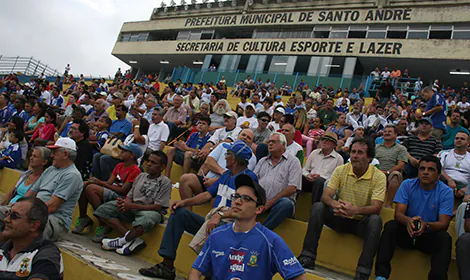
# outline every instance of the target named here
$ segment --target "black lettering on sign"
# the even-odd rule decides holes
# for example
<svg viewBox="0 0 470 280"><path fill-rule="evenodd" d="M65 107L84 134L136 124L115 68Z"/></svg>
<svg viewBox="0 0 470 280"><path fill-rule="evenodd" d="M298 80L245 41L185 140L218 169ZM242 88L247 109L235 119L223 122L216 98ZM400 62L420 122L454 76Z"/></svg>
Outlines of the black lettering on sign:
<svg viewBox="0 0 470 280"><path fill-rule="evenodd" d="M364 54L384 54L391 55L396 54L400 55L401 53L402 44L401 43L381 42L361 42L359 50L359 53Z"/></svg>
<svg viewBox="0 0 470 280"><path fill-rule="evenodd" d="M358 11L344 10L346 11L321 11L319 14L318 21L323 22L335 22L352 21L356 21L358 20L360 16L360 12Z"/></svg>
<svg viewBox="0 0 470 280"><path fill-rule="evenodd" d="M374 10L369 10L366 15L365 20L366 21L406 21L411 20L411 9L378 9Z"/></svg>
<svg viewBox="0 0 470 280"><path fill-rule="evenodd" d="M311 22L313 20L313 16L314 12L301 12L299 16L299 20L297 21L302 22Z"/></svg>
<svg viewBox="0 0 470 280"><path fill-rule="evenodd" d="M241 42L229 42L227 49L227 51L234 51L234 52L238 51L238 47L240 43Z"/></svg>
<svg viewBox="0 0 470 280"><path fill-rule="evenodd" d="M353 49L355 42L348 42L347 48L346 49L346 53L353 53Z"/></svg>

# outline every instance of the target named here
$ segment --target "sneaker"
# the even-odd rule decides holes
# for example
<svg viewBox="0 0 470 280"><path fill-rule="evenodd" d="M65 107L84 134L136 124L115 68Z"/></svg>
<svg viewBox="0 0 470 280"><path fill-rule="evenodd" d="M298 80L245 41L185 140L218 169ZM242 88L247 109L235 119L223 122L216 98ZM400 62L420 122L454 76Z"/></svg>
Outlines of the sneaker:
<svg viewBox="0 0 470 280"><path fill-rule="evenodd" d="M93 223L93 221L88 217L84 217L82 218L78 218L75 224L75 227L72 231L72 233L77 234L79 234L83 232L85 228L92 225Z"/></svg>
<svg viewBox="0 0 470 280"><path fill-rule="evenodd" d="M119 242L120 238L118 237L119 238L109 239L106 238L102 240L102 246L101 244L102 249L110 251L122 248L124 246Z"/></svg>
<svg viewBox="0 0 470 280"><path fill-rule="evenodd" d="M129 255L146 247L145 241L139 238L137 238L123 245L122 248L117 249L116 252L117 253L121 255Z"/></svg>
<svg viewBox="0 0 470 280"><path fill-rule="evenodd" d="M176 277L175 268L171 269L166 266L166 265L162 263L159 263L154 266L149 268L143 268L139 269L139 273L145 276L155 278L159 278L169 280L174 280Z"/></svg>
<svg viewBox="0 0 470 280"><path fill-rule="evenodd" d="M377 280L388 280L386 278L381 276L378 276L374 279Z"/></svg>
<svg viewBox="0 0 470 280"><path fill-rule="evenodd" d="M362 273L356 273L356 277L355 275L354 280L367 280L369 279L369 275Z"/></svg>
<svg viewBox="0 0 470 280"><path fill-rule="evenodd" d="M315 268L315 261L311 258L310 257L301 255L297 259L303 268L308 269L314 270Z"/></svg>
<svg viewBox="0 0 470 280"><path fill-rule="evenodd" d="M106 226L100 226L96 228L95 234L93 238L92 239L93 242L97 243L101 243L104 238L105 238L107 234L111 232L112 229Z"/></svg>

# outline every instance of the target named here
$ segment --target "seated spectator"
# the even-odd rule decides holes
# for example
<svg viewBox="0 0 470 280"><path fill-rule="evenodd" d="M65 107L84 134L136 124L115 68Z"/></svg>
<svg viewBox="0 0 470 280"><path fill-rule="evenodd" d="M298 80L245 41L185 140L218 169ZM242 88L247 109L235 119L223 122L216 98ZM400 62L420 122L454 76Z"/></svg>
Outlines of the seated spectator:
<svg viewBox="0 0 470 280"><path fill-rule="evenodd" d="M90 126L96 125L100 117L108 117L108 114L105 109L106 105L106 101L102 99L98 99L94 102L93 109L94 107L94 111L91 112L86 119L86 121Z"/></svg>
<svg viewBox="0 0 470 280"><path fill-rule="evenodd" d="M118 197L117 200L109 201L100 206L95 210L94 214L102 222L112 229L116 230L121 236L113 239L102 239L102 248L106 250L114 250L121 255L128 255L133 253L146 247L145 242L139 237L148 232L157 224L163 221L165 215L170 204L170 198L172 186L170 179L161 174L167 163L167 156L161 151L155 151L150 154L148 161L146 173L141 173L136 177L132 187L125 198ZM128 230L123 224L122 221L132 222L132 229Z"/></svg>
<svg viewBox="0 0 470 280"><path fill-rule="evenodd" d="M175 138L187 129L186 124L188 113L186 109L183 105L183 100L181 96L178 95L173 98L174 106L169 108L163 117L163 121L165 121L170 131L170 138Z"/></svg>
<svg viewBox="0 0 470 280"><path fill-rule="evenodd" d="M31 137L29 141L29 143L33 144L36 146L43 146L47 144L48 142L52 142L54 141L54 137L56 130L55 126L56 124L56 119L57 113L50 109L46 112L45 117L45 122L41 124L40 125L40 126L34 133Z"/></svg>
<svg viewBox="0 0 470 280"><path fill-rule="evenodd" d="M1 95L0 93L0 127L5 127L7 126L12 114L12 110L10 106L8 106L10 101L10 95L6 93L2 93Z"/></svg>
<svg viewBox="0 0 470 280"><path fill-rule="evenodd" d="M83 107L76 105L72 105L73 110L71 116L65 118L62 123L57 133L58 134L62 137L67 137L74 120L83 120L85 116L85 110Z"/></svg>
<svg viewBox="0 0 470 280"><path fill-rule="evenodd" d="M262 102L263 106L257 109L256 114L258 114L262 112L266 112L269 116L272 116L273 114L273 102L272 98L268 97L266 97Z"/></svg>
<svg viewBox="0 0 470 280"><path fill-rule="evenodd" d="M61 279L63 274L63 267L61 253L52 240L44 239L43 237L49 223L48 218L52 216L48 207L44 202L37 198L31 197L26 197L18 200L7 214L4 220L5 225L5 229L1 234L2 240L8 240L0 247L1 251L0 260L0 278L5 279L18 279L22 278L37 279Z"/></svg>
<svg viewBox="0 0 470 280"><path fill-rule="evenodd" d="M255 112L260 109L264 107L263 106L260 101L260 95L256 93L252 95L252 104L254 107L255 108Z"/></svg>
<svg viewBox="0 0 470 280"><path fill-rule="evenodd" d="M11 118L16 117L16 116L21 118L24 122L25 123L29 120L29 116L28 112L26 112L24 108L25 108L26 100L25 101L24 97L18 97L15 99L14 106L14 110L12 114Z"/></svg>
<svg viewBox="0 0 470 280"><path fill-rule="evenodd" d="M123 150L120 157L122 162L115 167L108 181L102 181L95 177L91 177L88 181L85 182L78 204L79 208L79 217L72 232L76 234L82 233L87 227L92 225L93 221L86 215L89 202L94 210L104 203L115 200L126 195L130 190L135 179L141 172L136 163L138 158L143 155L141 149L135 144L130 144L126 146L120 145L119 148ZM96 229L94 237L92 238L93 242L101 243L102 239L110 232L110 229L102 224Z"/></svg>
<svg viewBox="0 0 470 280"><path fill-rule="evenodd" d="M13 204L20 198L24 197L27 192L31 186L42 174L46 168L50 166L51 157L51 151L44 147L37 147L33 149L32 154L29 160L29 169L21 174L15 185L11 190L11 191L4 196L2 201L0 204L4 206ZM9 208L6 209L0 206L0 220L3 220L5 216L4 215Z"/></svg>
<svg viewBox="0 0 470 280"><path fill-rule="evenodd" d="M253 279L272 278L277 271L287 279L307 279L305 275L304 271L296 260L293 264L285 262L281 264L278 260L290 260L295 258L289 248L279 236L256 222L257 215L264 211L264 205L266 202L266 195L261 187L247 175L239 175L235 181L236 191L232 196L234 208L234 223L222 226L214 230L209 237L204 246L201 253L195 261L188 279L200 279L201 275L216 275L222 279L232 279L240 275L235 269L227 270L228 266L233 264L243 266L244 270ZM238 256L239 250L233 249L242 247L248 252L255 252L259 255L267 256L268 262L261 262L256 264L256 268L251 268L253 264L257 262L257 257L243 258L233 263L230 256ZM219 258L214 254L207 254L207 252L216 250L230 257L225 258ZM249 236L240 235L240 233L244 233ZM243 250L242 254L246 254Z"/></svg>
<svg viewBox="0 0 470 280"><path fill-rule="evenodd" d="M328 99L324 108L321 109L318 113L318 115L322 121L322 122L326 127L330 127L328 126L333 125L338 117L337 113L333 110L333 106L334 102L333 99Z"/></svg>
<svg viewBox="0 0 470 280"><path fill-rule="evenodd" d="M93 154L99 153L101 149L110 135L108 130L112 123L111 119L109 117L105 116L104 117L100 117L93 127L92 132L93 132L88 139L90 143L93 147Z"/></svg>
<svg viewBox="0 0 470 280"><path fill-rule="evenodd" d="M210 137L208 130L211 124L211 119L207 116L203 116L199 121L196 132L192 134L186 142L179 140L175 142L174 147L168 146L166 154L167 154L169 163L166 167L166 176L170 178L172 162L173 161L179 165L183 166L183 174L189 173L192 166L199 168L198 161L193 159L193 157L198 150L205 146Z"/></svg>
<svg viewBox="0 0 470 280"><path fill-rule="evenodd" d="M382 228L382 220L379 215L385 195L386 183L385 175L369 163L374 157L374 150L372 142L362 139L353 143L351 147L351 162L336 168L322 196L321 202L315 203L312 208L307 231L304 241L302 250L298 260L304 268L315 269L315 262L317 258L318 241L324 224L336 231L349 233L357 235L364 239L363 250L358 262L355 279L369 279L372 269L374 258L378 245ZM338 200L332 198L336 196Z"/></svg>
<svg viewBox="0 0 470 280"><path fill-rule="evenodd" d="M390 221L385 224L377 254L375 269L377 279L381 280L389 278L391 271L390 261L392 260L396 245L408 249L417 249L422 252L431 255L431 269L429 273L429 279L447 279L447 272L451 258L452 240L447 232L453 211L453 197L452 190L438 179L441 173L441 164L435 156L423 156L419 162L419 178L405 180L401 185L394 199L396 204L395 219Z"/></svg>
<svg viewBox="0 0 470 280"><path fill-rule="evenodd" d="M211 128L215 129L222 128L224 125L224 116L226 113L231 111L230 105L229 105L227 101L222 99L218 101L215 105L213 109L213 113L210 115L212 127Z"/></svg>
<svg viewBox="0 0 470 280"><path fill-rule="evenodd" d="M165 229L158 254L163 257L163 261L150 268L143 268L138 271L141 275L158 278L174 279L175 273L174 262L176 258L177 248L183 234L186 231L191 234L196 234L205 222L205 218L194 213L185 208L208 202L215 197L214 208L219 209L220 214L213 215L207 224L207 231L210 232L220 224L222 217L227 218L231 218L235 211L231 210L232 196L236 191L235 178L240 174L245 174L251 177L254 181L258 180L255 174L247 168L249 160L254 156L248 144L242 141L237 141L232 144L228 143L223 143L220 147L226 148L227 154L225 157L227 169L207 190L193 197L172 202L170 208L172 212Z"/></svg>
<svg viewBox="0 0 470 280"><path fill-rule="evenodd" d="M246 105L244 112L245 116L238 117L237 122L237 126L243 129L247 129L248 128L254 130L258 127L258 122L255 116L254 117L255 111L255 106L250 103Z"/></svg>
<svg viewBox="0 0 470 280"><path fill-rule="evenodd" d="M314 118L305 125L304 132L302 135L302 146L306 146L306 152L307 158L311 153L314 148L315 149L320 141L321 137L323 136L325 132L323 129L323 125L321 120L319 117L315 117L317 118Z"/></svg>
<svg viewBox="0 0 470 280"><path fill-rule="evenodd" d="M363 126L356 126L354 129L353 133L346 141L344 145L341 150L346 153L349 153L351 145L354 141L355 140L364 138L365 134L365 131Z"/></svg>
<svg viewBox="0 0 470 280"><path fill-rule="evenodd" d="M227 149L223 144L217 146L207 157L204 163L197 174L184 174L180 179L179 193L182 199L190 198L207 190L227 169L226 155ZM244 129L238 136L238 140L234 141L241 145L240 141L251 147L253 140L253 132L248 129ZM254 170L256 163L256 159L253 153L248 162L248 170ZM188 210L192 210L189 206Z"/></svg>
<svg viewBox="0 0 470 280"><path fill-rule="evenodd" d="M456 244L456 259L458 271L459 279L465 279L469 274L469 268L468 264L470 263L469 255L470 257L470 205L468 202L463 204L461 219L462 228L462 232L459 232L459 229L457 227L457 234L458 238ZM459 220L460 218L458 215L457 217Z"/></svg>
<svg viewBox="0 0 470 280"><path fill-rule="evenodd" d="M247 101L247 96L246 94L242 94L241 96L240 94L240 101L237 106L237 112L239 107L240 108L244 111L245 111L247 106L252 103Z"/></svg>
<svg viewBox="0 0 470 280"><path fill-rule="evenodd" d="M350 101L346 98L342 98L341 103L335 107L335 111L339 113L345 114L349 113L349 108L348 101ZM339 99L338 100L339 102Z"/></svg>
<svg viewBox="0 0 470 280"><path fill-rule="evenodd" d="M403 146L407 147L408 155L408 162L405 167L404 174L406 178L415 178L418 173L419 160L424 156L429 155L436 155L442 150L442 146L439 140L435 138L431 135L432 125L432 120L428 118L422 118L419 123L419 127L420 133L416 136L412 136L407 139L403 141Z"/></svg>
<svg viewBox="0 0 470 280"><path fill-rule="evenodd" d="M294 97L290 97L288 100L288 101L285 108L285 113L289 115L294 115L295 111L296 111L295 104L295 99Z"/></svg>
<svg viewBox="0 0 470 280"><path fill-rule="evenodd" d="M50 106L58 112L63 112L63 111L65 108L65 101L62 95L60 95L60 90L56 87L54 87L51 92L52 92L52 96Z"/></svg>
<svg viewBox="0 0 470 280"><path fill-rule="evenodd" d="M196 92L196 88L191 89L191 90L188 95L183 97L184 106L185 106L187 110L193 112L191 113L195 113L199 112L200 108L200 101L198 97Z"/></svg>
<svg viewBox="0 0 470 280"><path fill-rule="evenodd" d="M53 241L57 241L62 232L67 232L71 225L73 213L83 186L83 182L80 174L74 164L77 154L77 150L75 142L69 138L59 138L54 144L46 147L52 150L52 166L46 169L39 179L36 180L25 196L36 197L45 202L48 206L49 218L43 234L43 238Z"/></svg>
<svg viewBox="0 0 470 280"><path fill-rule="evenodd" d="M6 167L14 169L21 169L23 162L22 152L20 144L23 140L24 136L23 132L19 130L15 130L9 134L10 138L9 139L10 145L4 150L0 154L0 169Z"/></svg>
<svg viewBox="0 0 470 280"><path fill-rule="evenodd" d="M312 191L312 204L321 201L325 182L330 179L336 167L345 164L342 156L335 151L338 139L337 140L337 135L331 132L327 132L322 136L319 148L315 150L309 155L306 163L302 171L302 191Z"/></svg>
<svg viewBox="0 0 470 280"><path fill-rule="evenodd" d="M327 132L331 132L335 133L338 137L338 146L337 148L338 150L342 148L347 140L352 134L352 132L348 127L346 123L346 115L342 113L339 113L335 124L329 127L328 126Z"/></svg>
<svg viewBox="0 0 470 280"><path fill-rule="evenodd" d="M298 158L301 164L302 165L303 165L304 159L304 152L302 146L298 144L298 143L294 141L295 129L293 125L291 124L285 124L282 128L282 135L283 133L286 137L287 143L286 153L290 154Z"/></svg>
<svg viewBox="0 0 470 280"><path fill-rule="evenodd" d="M47 106L43 103L36 103L33 108L32 114L33 112L33 114L25 125L25 129L24 130L26 135L29 137L41 126L39 125L45 122L44 118L47 108Z"/></svg>
<svg viewBox="0 0 470 280"><path fill-rule="evenodd" d="M459 132L463 131L470 135L470 132L462 126L460 124L461 118L461 114L459 111L455 110L451 113L450 119L450 123L446 125L446 133L443 135L442 140L443 149L445 150L449 150L454 148L454 139L458 132Z"/></svg>
<svg viewBox="0 0 470 280"><path fill-rule="evenodd" d="M276 94L272 95L275 96L275 102L273 103L273 107L276 108L279 106L282 106L284 108L285 106L283 102L282 101L282 96Z"/></svg>
<svg viewBox="0 0 470 280"><path fill-rule="evenodd" d="M375 157L380 163L380 170L387 176L387 200L385 204L385 208L392 208L393 200L398 189L403 180L403 176L402 173L408 160L408 153L405 147L397 143L396 144L397 134L397 127L388 124L384 130L384 143L376 146L375 151Z"/></svg>
<svg viewBox="0 0 470 280"><path fill-rule="evenodd" d="M109 129L110 134L122 140L124 140L132 131L132 123L130 122L126 119L127 107L121 104L115 107L115 115L116 117Z"/></svg>
<svg viewBox="0 0 470 280"><path fill-rule="evenodd" d="M123 106L126 108L125 110L124 119L127 112L127 109L128 108L123 105L124 97L122 93L118 92L113 92L115 93L110 94L111 102L110 102L112 105L106 109L106 113L107 112L109 117L114 121L117 119L116 110L117 107L119 106Z"/></svg>
<svg viewBox="0 0 470 280"><path fill-rule="evenodd" d="M153 112L156 108L160 108L155 97L149 94L146 98L145 100L145 104L146 108L145 111L141 112L137 109L135 110L139 111L140 115L144 118L149 122L153 121L152 120L152 116Z"/></svg>
<svg viewBox="0 0 470 280"><path fill-rule="evenodd" d="M149 142L147 150L145 153L144 158L148 158L149 154L153 151L160 150L162 152L170 136L170 130L168 126L163 119L163 115L164 111L161 109L155 109L152 114L152 121L148 130L148 134ZM134 126L134 130L136 129Z"/></svg>
<svg viewBox="0 0 470 280"><path fill-rule="evenodd" d="M23 119L17 116L11 118L10 122L8 127L6 128L1 129L0 146L0 152L6 149L11 144L9 140L10 136L12 132L17 130L23 133L24 136L24 124ZM22 156L23 160L26 156L26 153L28 149L28 145L25 139L23 139L20 143L20 144L22 151Z"/></svg>
<svg viewBox="0 0 470 280"><path fill-rule="evenodd" d="M272 115L273 117L272 121L268 123L268 129L270 129L272 131L278 131L280 128L280 123L281 119L285 114L285 109L282 107L275 107L275 109Z"/></svg>
<svg viewBox="0 0 470 280"><path fill-rule="evenodd" d="M272 133L271 129L266 128L271 118L270 117L266 112L260 112L257 116L258 122L258 126L257 128L253 130L254 134L254 140L251 148L252 148L253 151L256 151L259 144L267 144L269 138ZM261 159L257 157L257 160Z"/></svg>
<svg viewBox="0 0 470 280"><path fill-rule="evenodd" d="M75 165L77 169L80 173L84 182L89 179L91 172L91 166L93 158L93 148L87 139L88 139L90 130L88 125L86 124L84 120L75 120L70 129L70 137L76 142L77 150L77 157L75 161Z"/></svg>
<svg viewBox="0 0 470 280"><path fill-rule="evenodd" d="M298 192L302 189L301 180L301 168L300 164L295 157L285 152L286 151L287 143L285 136L279 132L275 132L269 138L269 144L268 146L269 156L262 158L254 168L254 172L257 176L260 183L266 191L267 199L263 212L269 212L267 217L263 224L267 228L272 230L279 226L286 218L291 218L294 214L296 197Z"/></svg>
<svg viewBox="0 0 470 280"><path fill-rule="evenodd" d="M364 123L364 127L367 135L372 136L370 137L376 138L377 134L381 130L385 127L387 123L386 119L382 116L383 111L383 107L380 105L376 106L378 107L369 107L368 113L370 114L368 116Z"/></svg>
<svg viewBox="0 0 470 280"><path fill-rule="evenodd" d="M457 133L454 139L454 149L441 151L438 156L442 166L442 174L448 186L453 190L457 204L459 205L467 192L469 181L470 183L470 154L467 150L469 145L469 134L463 131Z"/></svg>

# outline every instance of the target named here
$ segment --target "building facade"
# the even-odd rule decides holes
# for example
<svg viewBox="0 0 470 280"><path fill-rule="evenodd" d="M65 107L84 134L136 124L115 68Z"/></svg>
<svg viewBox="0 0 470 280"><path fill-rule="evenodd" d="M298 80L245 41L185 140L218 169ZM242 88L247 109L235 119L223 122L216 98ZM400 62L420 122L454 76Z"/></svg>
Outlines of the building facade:
<svg viewBox="0 0 470 280"><path fill-rule="evenodd" d="M161 76L182 69L186 75L178 75L189 81L197 82L226 75L235 81L243 79L248 75L281 81L288 80L291 84L303 78L315 84L342 81L340 85L354 86L371 72L375 67L408 69L410 75L428 81L438 79L447 84L459 85L465 81L470 70L470 16L470 1L438 1L380 0L374 1L360 0L344 1L332 0L328 1L320 0L301 1L291 0L253 0L233 1L196 3L155 8L149 21L127 22L123 24L112 54L139 71L157 73Z"/></svg>

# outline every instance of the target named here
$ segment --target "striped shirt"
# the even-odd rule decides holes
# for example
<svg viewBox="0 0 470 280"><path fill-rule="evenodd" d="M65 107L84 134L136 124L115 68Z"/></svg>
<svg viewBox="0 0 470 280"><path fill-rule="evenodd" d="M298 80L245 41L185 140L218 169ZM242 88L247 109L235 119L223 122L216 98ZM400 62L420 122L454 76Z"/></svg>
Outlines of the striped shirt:
<svg viewBox="0 0 470 280"><path fill-rule="evenodd" d="M406 147L409 154L418 160L427 155L434 155L439 153L442 149L442 145L439 140L431 136L425 140L421 140L418 136L411 136L403 141L403 146Z"/></svg>
<svg viewBox="0 0 470 280"><path fill-rule="evenodd" d="M386 186L386 176L378 169L375 166L369 165L367 171L362 176L358 178L353 171L351 163L347 163L336 168L329 182L327 187L336 191L338 198L344 201L349 202L356 206L363 207L372 205L372 200L384 201ZM352 219L362 219L363 215L354 215Z"/></svg>

